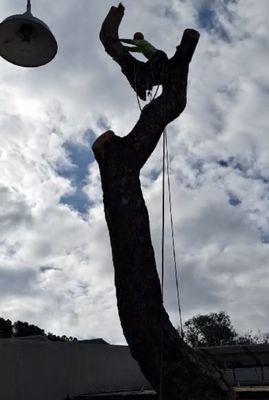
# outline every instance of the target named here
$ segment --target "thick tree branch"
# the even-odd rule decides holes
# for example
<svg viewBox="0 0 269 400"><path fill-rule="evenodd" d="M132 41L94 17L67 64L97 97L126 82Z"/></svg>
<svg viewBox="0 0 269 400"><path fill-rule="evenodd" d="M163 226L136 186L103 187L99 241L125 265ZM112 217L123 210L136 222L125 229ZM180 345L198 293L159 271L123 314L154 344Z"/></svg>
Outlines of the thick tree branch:
<svg viewBox="0 0 269 400"><path fill-rule="evenodd" d="M217 367L209 360L203 358L184 343L171 323L163 306L160 286L151 239L148 214L142 194L139 177L140 170L154 149L166 125L179 116L186 106L186 97L188 66L199 38L198 31L186 30L174 56L169 61L164 72L155 71L155 80L162 79L163 93L143 109L137 123L131 132L123 138L119 138L111 130L105 133L93 144L93 150L100 169L104 200L105 214L110 236L115 274L115 282L119 313L123 331L133 356L138 362L142 371L155 389L159 390L162 346L163 346L163 367L164 374L163 389L164 399L175 400L183 399L202 400L227 400L231 398L231 391ZM100 38L107 52L121 67L132 87L136 89L132 73L140 65L123 47L118 40L118 28L123 16L124 9L121 4L117 7L112 7L102 26ZM142 67L147 74L146 64L142 63Z"/></svg>
<svg viewBox="0 0 269 400"><path fill-rule="evenodd" d="M106 51L121 67L122 71L126 76L133 89L138 92L141 98L145 101L145 95L141 94L152 87L146 77L146 67L145 63L138 60L132 56L119 40L118 29L124 14L124 6L120 3L118 7L112 7L104 21L100 33L100 39Z"/></svg>

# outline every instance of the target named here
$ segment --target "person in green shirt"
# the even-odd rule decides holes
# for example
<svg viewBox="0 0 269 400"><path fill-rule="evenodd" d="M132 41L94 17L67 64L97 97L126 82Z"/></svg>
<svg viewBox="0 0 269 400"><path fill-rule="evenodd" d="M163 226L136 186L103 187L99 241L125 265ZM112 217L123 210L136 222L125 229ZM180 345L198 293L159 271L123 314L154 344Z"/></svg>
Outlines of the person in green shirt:
<svg viewBox="0 0 269 400"><path fill-rule="evenodd" d="M148 60L152 60L155 58L157 58L161 60L167 60L167 56L166 55L163 51L159 50L156 48L150 43L144 39L144 36L142 32L136 32L133 37L133 39L119 39L120 41L124 43L134 45L132 46L123 46L130 52L137 52L143 54Z"/></svg>
<svg viewBox="0 0 269 400"><path fill-rule="evenodd" d="M143 54L148 61L147 62L148 71L157 69L162 70L165 68L168 62L168 58L165 52L154 47L151 43L144 39L144 36L142 32L137 32L133 35L133 39L118 39L122 42L133 46L123 46L130 52L134 52ZM144 101L146 97L145 90L140 88L139 91L139 95ZM143 85L141 81L139 86Z"/></svg>

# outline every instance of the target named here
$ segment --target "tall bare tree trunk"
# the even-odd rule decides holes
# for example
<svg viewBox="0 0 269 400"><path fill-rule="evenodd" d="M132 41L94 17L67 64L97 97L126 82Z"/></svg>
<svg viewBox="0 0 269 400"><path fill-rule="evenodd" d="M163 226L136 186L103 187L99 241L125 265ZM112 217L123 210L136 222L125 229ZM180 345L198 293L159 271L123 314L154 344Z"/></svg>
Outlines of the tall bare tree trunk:
<svg viewBox="0 0 269 400"><path fill-rule="evenodd" d="M124 8L121 4L111 8L102 26L100 38L107 52L121 67L132 87L137 90L135 79L140 82L151 73L151 84L163 84L163 93L143 109L139 119L132 131L122 138L109 131L100 136L93 145L93 150L100 169L104 200L105 215L109 231L115 271L115 281L118 309L122 327L132 355L137 361L143 373L155 389L159 392L161 373L161 364L163 364L163 399L176 400L226 400L232 398L231 390L225 381L221 372L213 362L199 355L184 343L171 323L163 305L160 286L151 239L148 213L142 194L139 176L141 169L153 151L167 124L179 116L186 106L186 95L188 68L200 34L193 30L186 30L174 56L170 59L166 70L148 70L148 65L133 58L118 40L118 29L124 13Z"/></svg>

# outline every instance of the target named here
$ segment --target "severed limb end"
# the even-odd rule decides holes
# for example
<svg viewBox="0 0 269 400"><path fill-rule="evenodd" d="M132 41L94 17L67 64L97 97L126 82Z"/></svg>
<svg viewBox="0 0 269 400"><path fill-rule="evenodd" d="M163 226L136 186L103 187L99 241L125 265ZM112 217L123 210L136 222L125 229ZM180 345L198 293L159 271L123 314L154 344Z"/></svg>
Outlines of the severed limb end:
<svg viewBox="0 0 269 400"><path fill-rule="evenodd" d="M105 153L107 146L115 137L116 136L112 130L108 130L99 137L96 140L93 144L92 149L94 153L95 157L98 162L104 159Z"/></svg>
<svg viewBox="0 0 269 400"><path fill-rule="evenodd" d="M183 60L188 63L190 63L195 50L200 37L200 36L199 32L193 29L185 29L180 43L177 47L177 49L176 53L173 58L177 58L179 55L182 60Z"/></svg>

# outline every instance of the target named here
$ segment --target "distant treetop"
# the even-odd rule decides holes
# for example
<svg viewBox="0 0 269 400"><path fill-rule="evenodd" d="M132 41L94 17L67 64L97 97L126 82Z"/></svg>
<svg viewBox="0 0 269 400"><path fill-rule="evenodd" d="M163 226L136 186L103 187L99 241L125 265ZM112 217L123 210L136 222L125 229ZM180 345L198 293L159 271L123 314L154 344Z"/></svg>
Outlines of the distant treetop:
<svg viewBox="0 0 269 400"><path fill-rule="evenodd" d="M70 336L69 338L65 335L61 336L55 335L51 333L45 333L44 329L42 329L36 325L30 324L27 322L17 321L13 323L8 319L0 318L0 338L14 338L32 336L43 336L49 340L54 341L60 341L64 342L77 341L77 338Z"/></svg>
<svg viewBox="0 0 269 400"><path fill-rule="evenodd" d="M230 316L224 311L221 311L217 313L211 313L203 315L197 315L193 317L185 322L185 332L184 337L189 346L196 347L222 346L225 345L238 345L261 344L269 343L269 334L253 334L251 330L242 335L238 334L235 330L231 322Z"/></svg>

